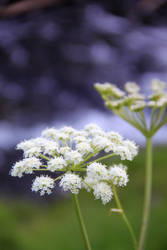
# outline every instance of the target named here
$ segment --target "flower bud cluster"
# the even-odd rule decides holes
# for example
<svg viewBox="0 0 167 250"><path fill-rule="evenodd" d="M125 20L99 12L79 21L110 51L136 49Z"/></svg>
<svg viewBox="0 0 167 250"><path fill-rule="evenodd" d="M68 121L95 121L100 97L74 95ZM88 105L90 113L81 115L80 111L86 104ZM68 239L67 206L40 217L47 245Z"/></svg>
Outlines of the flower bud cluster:
<svg viewBox="0 0 167 250"><path fill-rule="evenodd" d="M113 110L119 110L124 107L128 107L131 111L137 112L142 110L147 107L157 108L161 108L167 105L167 92L165 91L166 85L167 84L157 79L153 79L151 83L151 88L152 92L153 92L151 96L147 97L144 94L140 93L140 86L134 82L127 82L125 85L125 91L120 90L116 85L108 83L108 82L103 84L97 83L95 85L96 90L100 93L102 97L105 101L105 105L109 108Z"/></svg>
<svg viewBox="0 0 167 250"><path fill-rule="evenodd" d="M131 160L138 154L138 148L134 142L128 140L124 140L122 136L114 132L105 132L98 126L94 124L89 124L82 130L77 130L70 127L64 127L60 129L48 128L43 131L40 137L24 141L17 145L17 149L23 150L24 155L24 159L15 163L11 170L11 175L21 177L25 174L32 174L42 172L51 172L52 176L45 175L37 176L33 182L32 187L32 191L41 193L39 195L50 194L55 186L56 181L60 180L58 185L65 191L70 191L71 193L78 194L80 189L84 188L88 191L92 191L96 199L101 199L104 205L112 199L112 187L113 185L122 187L127 185L128 180L127 169L121 164L108 167L107 165L100 163L100 154L103 153L108 158L114 155L119 157L123 160ZM115 89L115 95L121 95L121 93ZM59 177L53 179L53 174L59 174Z"/></svg>

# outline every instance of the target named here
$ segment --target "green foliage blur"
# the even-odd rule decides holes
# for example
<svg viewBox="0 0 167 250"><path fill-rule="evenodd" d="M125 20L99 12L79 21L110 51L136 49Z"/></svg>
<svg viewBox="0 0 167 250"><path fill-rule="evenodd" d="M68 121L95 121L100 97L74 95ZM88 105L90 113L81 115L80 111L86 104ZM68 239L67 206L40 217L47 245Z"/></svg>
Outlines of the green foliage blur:
<svg viewBox="0 0 167 250"><path fill-rule="evenodd" d="M72 202L70 196L66 199L62 199L51 204L39 203L31 200L21 200L17 201L4 199L0 201L0 250L84 250L84 246ZM100 201L95 201L92 195L82 191L79 197L80 203L89 235L93 250L132 250L131 240L119 213L110 213L110 208L116 206L113 200L109 205L103 206ZM154 149L154 173L153 186L152 209L148 235L147 250L167 250L167 190L166 186L167 180L167 147L162 147ZM144 150L142 150L135 160L129 164L129 171L130 181L127 187L119 191L122 204L138 236L141 220L143 195L144 173Z"/></svg>

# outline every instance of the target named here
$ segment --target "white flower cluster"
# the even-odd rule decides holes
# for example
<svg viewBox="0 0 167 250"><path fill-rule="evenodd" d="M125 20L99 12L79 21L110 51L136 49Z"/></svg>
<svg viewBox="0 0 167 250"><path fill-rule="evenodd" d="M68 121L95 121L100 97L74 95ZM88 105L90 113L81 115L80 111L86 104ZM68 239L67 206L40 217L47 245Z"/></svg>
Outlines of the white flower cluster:
<svg viewBox="0 0 167 250"><path fill-rule="evenodd" d="M123 107L127 107L132 111L137 112L142 110L147 107L161 108L167 105L167 93L165 90L166 86L167 87L166 83L163 82L157 79L153 79L151 83L151 88L153 93L151 96L147 97L140 93L140 87L134 82L127 82L125 85L125 92L121 90L113 84L107 83L102 84L98 83L95 84L95 86L96 90L100 93L105 101L106 106L111 109L114 110L118 110L122 108ZM115 94L117 93L122 93L120 94Z"/></svg>
<svg viewBox="0 0 167 250"><path fill-rule="evenodd" d="M40 168L41 164L41 162L38 158L32 157L28 158L26 158L21 161L15 163L13 167L12 166L11 174L12 176L16 176L21 177L23 176L23 173L30 174L32 173L34 169L36 169Z"/></svg>
<svg viewBox="0 0 167 250"><path fill-rule="evenodd" d="M103 182L99 182L101 183L97 183L94 187L94 191L93 193L96 198L97 199L101 199L103 204L105 205L107 203L111 200L113 195L111 187L107 183Z"/></svg>
<svg viewBox="0 0 167 250"><path fill-rule="evenodd" d="M79 193L79 189L81 189L82 185L82 181L81 177L78 176L80 175L75 174L68 172L70 173L66 173L61 180L59 186L63 188L65 192L66 191L70 191L75 194L78 194Z"/></svg>
<svg viewBox="0 0 167 250"><path fill-rule="evenodd" d="M76 130L70 127L64 127L60 129L48 128L43 131L40 137L24 141L17 145L17 149L23 150L24 154L24 158L22 161L16 162L11 171L11 175L21 177L25 174L31 174L40 171L45 172L60 173L59 177L55 179L46 175L36 177L32 185L32 191L39 191L41 195L50 194L55 185L55 182L60 178L59 186L63 188L64 191L70 191L75 194L78 194L81 188L85 188L89 191L93 191L96 199L102 198L101 199L104 205L105 204L112 199L112 185L121 186L125 186L129 180L125 169L122 165L116 165L109 167L100 163L100 158L99 154L102 152L109 158L114 155L120 156L121 160L131 160L138 154L138 148L134 142L128 140L124 140L122 136L115 132L105 132L98 126L94 124L90 124L85 126L84 130ZM117 96L122 94L118 92ZM115 89L115 96L117 91L116 89Z"/></svg>
<svg viewBox="0 0 167 250"><path fill-rule="evenodd" d="M119 187L126 186L128 181L127 168L127 167L121 164L108 167L106 165L96 162L95 162L87 166L87 173L85 178L84 179L83 184L84 182L83 187L87 189L87 191L91 191L92 188L93 192L93 193L96 199L101 199L103 204L105 204L109 202L112 198L113 193L112 192L112 185L118 186Z"/></svg>
<svg viewBox="0 0 167 250"><path fill-rule="evenodd" d="M47 169L51 171L51 172L55 172L56 170L60 170L67 166L67 162L63 158L62 156L58 157L55 157L49 160L48 163Z"/></svg>
<svg viewBox="0 0 167 250"><path fill-rule="evenodd" d="M54 180L48 176L39 176L41 177L36 177L36 178L33 183L32 186L32 191L37 192L39 191L41 196L45 194L45 193L50 194L52 189L54 188Z"/></svg>
<svg viewBox="0 0 167 250"><path fill-rule="evenodd" d="M126 171L126 167L121 164L117 165L113 165L113 166L109 168L109 171L110 181L111 179L114 185L122 186L126 186L126 185L128 181L128 176Z"/></svg>

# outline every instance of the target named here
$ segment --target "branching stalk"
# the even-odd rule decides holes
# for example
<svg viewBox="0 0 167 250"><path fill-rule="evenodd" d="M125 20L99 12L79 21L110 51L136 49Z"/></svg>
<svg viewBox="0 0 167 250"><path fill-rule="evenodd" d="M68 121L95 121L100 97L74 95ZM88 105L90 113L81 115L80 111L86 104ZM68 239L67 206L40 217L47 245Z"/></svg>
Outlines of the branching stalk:
<svg viewBox="0 0 167 250"><path fill-rule="evenodd" d="M145 135L146 134L146 130L141 126L139 122L137 123L133 120L132 119L130 120L125 117L127 116L125 116L120 112L116 113L118 115L124 120L126 121L136 128L140 131L141 131L141 133Z"/></svg>

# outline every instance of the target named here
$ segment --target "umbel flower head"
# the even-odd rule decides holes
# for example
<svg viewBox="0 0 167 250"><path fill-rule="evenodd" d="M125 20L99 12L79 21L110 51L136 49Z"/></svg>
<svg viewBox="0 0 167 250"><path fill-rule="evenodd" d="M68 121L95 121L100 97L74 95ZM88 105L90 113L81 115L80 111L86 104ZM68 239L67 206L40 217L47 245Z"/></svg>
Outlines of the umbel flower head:
<svg viewBox="0 0 167 250"><path fill-rule="evenodd" d="M153 79L151 83L150 89L152 90L152 94L150 96L146 96L140 92L140 86L134 82L129 82L125 83L124 90L120 90L117 86L108 82L103 84L97 83L95 85L96 90L100 93L105 102L106 107L108 107L113 112L135 127L139 130L146 136L153 136L167 121L166 113L167 101L167 92L166 90L167 84L157 79ZM146 122L145 113L146 109L150 110L151 112L150 118L149 122Z"/></svg>
<svg viewBox="0 0 167 250"><path fill-rule="evenodd" d="M128 181L127 168L121 164L107 166L100 161L117 155L122 160L131 160L138 154L138 148L134 142L123 139L122 136L115 132L105 132L98 126L94 124L89 124L82 130L77 130L70 127L64 127L60 129L48 128L43 131L40 137L24 141L18 144L16 148L23 151L24 155L24 159L15 163L11 170L11 175L14 176L21 177L25 174L43 173L34 179L32 186L32 191L41 193L39 195L50 194L53 190L57 182L59 179L58 185L63 188L64 191L69 191L74 194L78 194L81 189L85 189L89 192L92 191L96 199L101 199L104 205L112 199L112 187L115 186L121 187L126 186ZM53 178L54 174L59 174L59 177ZM104 156L98 156L103 152ZM49 171L52 175L49 177ZM43 174L47 171L47 175Z"/></svg>

